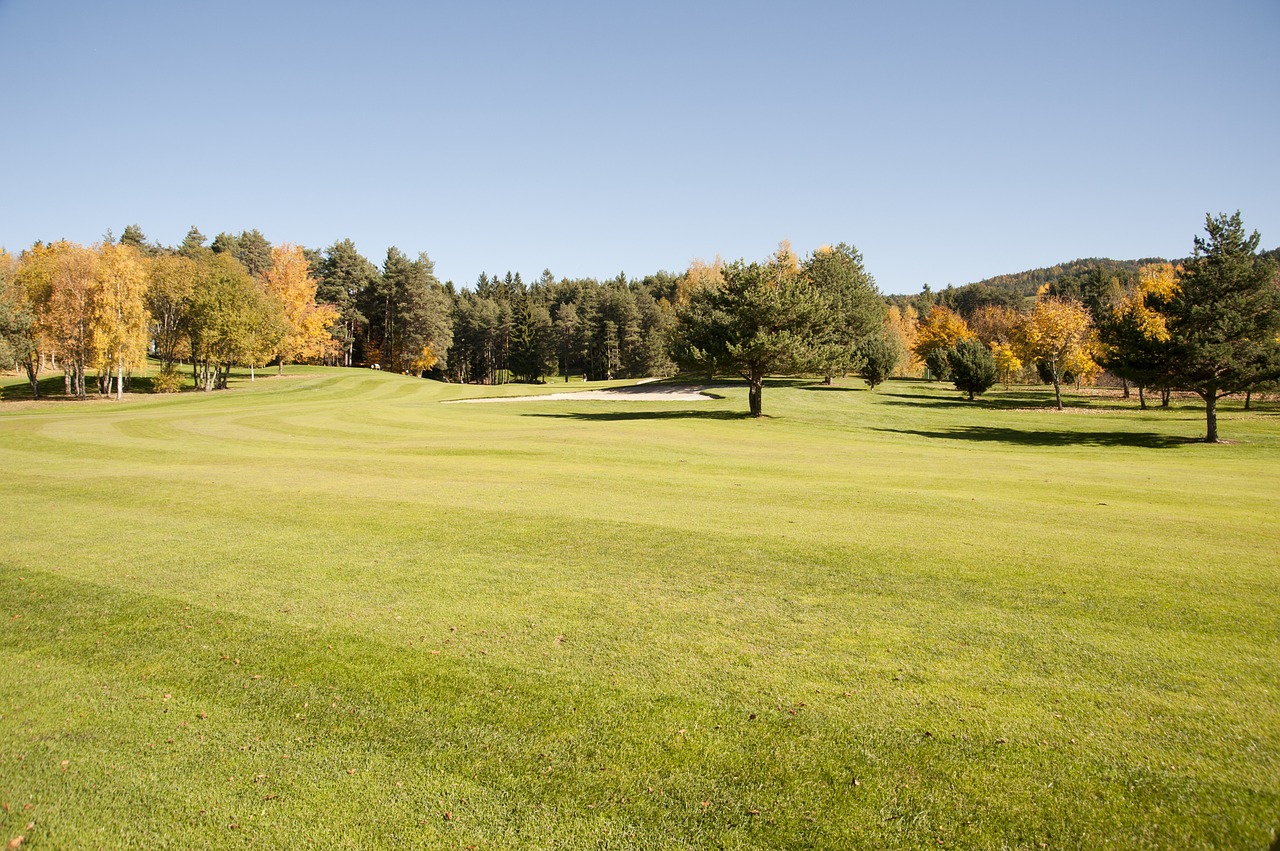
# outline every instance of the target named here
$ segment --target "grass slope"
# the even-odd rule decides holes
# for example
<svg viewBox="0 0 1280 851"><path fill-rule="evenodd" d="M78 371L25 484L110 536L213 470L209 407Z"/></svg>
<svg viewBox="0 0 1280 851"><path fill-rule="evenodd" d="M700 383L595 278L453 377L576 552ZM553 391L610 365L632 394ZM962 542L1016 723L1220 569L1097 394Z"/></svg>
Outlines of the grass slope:
<svg viewBox="0 0 1280 851"><path fill-rule="evenodd" d="M241 383L232 392L104 401L0 404L3 522L0 562L0 839L27 834L32 847L923 848L1265 848L1280 824L1280 418L1272 411L1224 413L1225 447L1188 442L1204 430L1199 408L1139 413L1113 400L1074 398L1075 412L1051 413L1045 391L997 392L973 406L941 386L892 381L877 392L780 380L766 388L764 421L744 419L745 389L729 385L716 402L440 405L447 399L532 389L455 387L365 371L289 368L296 375Z"/></svg>

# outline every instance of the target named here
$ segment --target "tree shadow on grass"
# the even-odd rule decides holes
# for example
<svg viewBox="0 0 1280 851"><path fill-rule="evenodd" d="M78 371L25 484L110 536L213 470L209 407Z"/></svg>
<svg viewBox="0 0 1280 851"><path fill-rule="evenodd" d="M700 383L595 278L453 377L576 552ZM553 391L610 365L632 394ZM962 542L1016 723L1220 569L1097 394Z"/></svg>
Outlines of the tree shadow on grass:
<svg viewBox="0 0 1280 851"><path fill-rule="evenodd" d="M1043 393L1015 391L1007 391L994 396L980 398L970 401L959 390L952 393L944 391L939 393L920 394L888 393L877 393L884 400L883 404L899 406L957 407L1001 409L1032 408L1056 409L1052 395L1047 396ZM1072 398L1067 407L1098 407L1085 400Z"/></svg>
<svg viewBox="0 0 1280 851"><path fill-rule="evenodd" d="M1150 432L1024 430L983 426L970 426L936 431L907 429L876 428L877 431L905 434L937 439L962 440L981 442L995 442L1028 446L1115 446L1160 449L1171 449L1192 444L1203 443L1201 439L1161 434Z"/></svg>
<svg viewBox="0 0 1280 851"><path fill-rule="evenodd" d="M686 419L739 420L750 418L750 412L743 411L662 410L664 411L625 411L591 412L524 413L520 416L529 417L571 419L593 422L626 421L631 420L665 420Z"/></svg>
<svg viewBox="0 0 1280 851"><path fill-rule="evenodd" d="M799 389L807 391L828 392L866 392L866 388L815 384L801 387Z"/></svg>

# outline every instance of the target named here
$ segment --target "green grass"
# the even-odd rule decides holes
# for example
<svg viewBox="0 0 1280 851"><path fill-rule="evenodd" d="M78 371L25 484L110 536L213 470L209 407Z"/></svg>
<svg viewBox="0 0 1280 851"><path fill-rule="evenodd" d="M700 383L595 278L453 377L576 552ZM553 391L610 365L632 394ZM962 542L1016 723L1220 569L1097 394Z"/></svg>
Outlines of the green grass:
<svg viewBox="0 0 1280 851"><path fill-rule="evenodd" d="M726 384L713 402L437 404L444 399L559 389L450 386L368 371L290 368L288 377L238 381L229 393L24 403L19 379L6 377L0 412L3 515L0 574L0 841L24 833L33 847L848 848L1267 848L1280 824L1280 421L1276 406L1222 412L1223 446L1204 445L1200 407L1136 412L1136 403L1076 396L1068 413L1050 412L1051 390L1019 387L970 404L942 385L776 382L765 388L765 420L744 419L745 387Z"/></svg>

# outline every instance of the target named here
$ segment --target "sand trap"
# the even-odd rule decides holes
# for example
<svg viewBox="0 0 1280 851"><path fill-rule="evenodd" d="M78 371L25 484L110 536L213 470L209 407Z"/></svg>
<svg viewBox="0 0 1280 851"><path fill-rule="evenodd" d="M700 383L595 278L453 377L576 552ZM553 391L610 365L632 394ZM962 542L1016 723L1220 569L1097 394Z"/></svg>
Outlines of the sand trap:
<svg viewBox="0 0 1280 851"><path fill-rule="evenodd" d="M704 394L700 386L661 385L641 384L628 387L546 394L453 400L444 403L497 403L567 401L622 401L677 402L709 401L712 397Z"/></svg>

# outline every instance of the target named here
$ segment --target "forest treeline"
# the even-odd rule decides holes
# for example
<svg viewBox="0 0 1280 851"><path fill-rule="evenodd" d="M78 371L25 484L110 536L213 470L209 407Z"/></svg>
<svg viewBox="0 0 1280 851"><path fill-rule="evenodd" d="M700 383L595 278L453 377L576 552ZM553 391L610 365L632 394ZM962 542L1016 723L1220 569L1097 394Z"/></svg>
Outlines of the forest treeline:
<svg viewBox="0 0 1280 851"><path fill-rule="evenodd" d="M677 310L694 287L714 285L724 264L695 262L680 274L661 271L639 278L555 278L549 270L529 283L518 273L482 274L470 289L439 281L425 252L411 258L394 246L377 266L346 239L320 250L270 243L258 230L220 234L210 241L194 226L177 247L150 243L138 227L130 224L121 235L88 247L64 241L36 244L16 256L0 252L0 362L26 370L34 395L39 393L38 376L47 369L63 369L68 395L86 396L86 375L95 374L99 393L121 393L149 355L162 361L159 389L177 389L179 365L189 370L197 390L224 388L232 365L254 368L297 362L370 367L469 383L536 382L557 374L594 380L670 375L679 368L672 350ZM855 251L847 249L847 266L862 284L866 304L879 322L881 299Z"/></svg>
<svg viewBox="0 0 1280 851"><path fill-rule="evenodd" d="M1062 383L1088 384L1108 372L1146 401L1146 391L1194 390L1205 398L1213 434L1213 404L1224 394L1272 389L1280 371L1275 327L1280 321L1280 285L1276 281L1276 252L1258 252L1259 236L1246 234L1238 215L1206 218L1209 239L1196 238L1194 255L1180 262L1084 260L910 296L883 296L852 245L824 246L801 259L785 241L763 262L693 262L686 270L607 280L556 278L548 269L530 283L518 273L482 274L470 289L437 280L431 258L390 248L379 267L344 239L322 250L269 242L257 229L208 239L193 226L179 246L152 244L135 224L91 247L67 242L37 243L17 256L0 252L0 364L25 370L34 396L44 369L62 369L66 394L84 398L90 372L100 394L121 394L149 355L162 362L152 387L175 391L184 367L198 390L223 389L233 366L254 368L298 362L369 367L468 383L537 382L553 375L606 379L668 375L680 370L738 375L748 380L751 413L760 415L762 382L766 374L862 375L872 387L894 374L952 380L972 398L999 381L1052 383L1059 408Z"/></svg>

